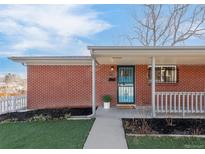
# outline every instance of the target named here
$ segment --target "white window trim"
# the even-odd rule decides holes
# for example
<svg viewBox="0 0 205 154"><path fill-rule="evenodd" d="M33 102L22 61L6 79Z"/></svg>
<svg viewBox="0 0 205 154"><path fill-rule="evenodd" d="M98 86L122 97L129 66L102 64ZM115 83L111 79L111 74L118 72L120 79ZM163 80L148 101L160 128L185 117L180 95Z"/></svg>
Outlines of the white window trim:
<svg viewBox="0 0 205 154"><path fill-rule="evenodd" d="M161 75L161 80L160 78L161 81L157 81L156 80L155 78L155 82L160 84L160 83L164 84L168 84L177 83L177 66L175 65L165 65L159 64L161 65L156 65L155 68L169 67L171 67L175 68L176 72L175 75L174 79L175 77L175 81L173 82L162 82L162 78L162 77ZM152 65L148 65L148 71L150 67L151 69L152 67ZM150 78L149 81L150 82L151 82Z"/></svg>

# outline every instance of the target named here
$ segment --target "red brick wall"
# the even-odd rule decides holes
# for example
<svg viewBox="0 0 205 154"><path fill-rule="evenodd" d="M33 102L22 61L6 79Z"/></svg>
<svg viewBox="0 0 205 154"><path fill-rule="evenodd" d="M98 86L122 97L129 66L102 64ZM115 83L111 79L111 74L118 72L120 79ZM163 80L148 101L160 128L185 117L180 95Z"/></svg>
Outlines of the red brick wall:
<svg viewBox="0 0 205 154"><path fill-rule="evenodd" d="M108 94L112 96L112 98L111 105L115 105L117 101L117 81L108 81L109 78L111 65L100 65L102 66L98 66L96 70L96 98L97 104L101 104L102 102L102 96L106 94ZM117 71L116 73L117 67L118 66L114 66L115 73L115 77L117 77Z"/></svg>
<svg viewBox="0 0 205 154"><path fill-rule="evenodd" d="M205 65L179 65L178 68L178 82L174 84L157 84L156 87L156 91L174 91L195 92L199 91L197 92L205 91ZM150 104L151 104L151 86L148 81L148 72L147 70L148 66L146 65L137 65L136 68L136 84L136 90L137 104L141 105Z"/></svg>
<svg viewBox="0 0 205 154"><path fill-rule="evenodd" d="M28 108L32 109L43 108L50 108L71 107L84 107L91 106L92 95L91 84L92 74L91 70L91 66L28 66L27 70L28 78ZM110 82L108 81L110 70L110 65L101 65L97 67L96 72L97 78L96 82L97 88L96 86L97 94L97 104L100 104L102 101L102 96L105 94L111 94L113 97L112 104L116 103L116 82Z"/></svg>
<svg viewBox="0 0 205 154"><path fill-rule="evenodd" d="M72 107L84 107L91 106L92 91L91 88L92 77L91 66L28 66L27 72L28 74L28 108L36 109L39 108L49 108ZM179 82L175 84L157 84L156 89L158 91L205 91L205 65L178 65L178 78ZM110 70L111 65L98 65L96 69L96 86L97 105L102 104L102 96L106 94L112 95L112 105L115 105L117 101L117 81L108 81ZM148 81L147 65L137 65L135 69L136 77L136 85L135 89L136 97L136 105L144 105L151 104L151 86ZM115 76L117 76L117 66L114 66Z"/></svg>
<svg viewBox="0 0 205 154"><path fill-rule="evenodd" d="M135 92L135 100L137 105L143 105L147 104L146 105L151 103L150 99L151 95L151 88L148 81L148 66L146 65L137 65L135 68L135 84L136 82L135 89L136 89Z"/></svg>

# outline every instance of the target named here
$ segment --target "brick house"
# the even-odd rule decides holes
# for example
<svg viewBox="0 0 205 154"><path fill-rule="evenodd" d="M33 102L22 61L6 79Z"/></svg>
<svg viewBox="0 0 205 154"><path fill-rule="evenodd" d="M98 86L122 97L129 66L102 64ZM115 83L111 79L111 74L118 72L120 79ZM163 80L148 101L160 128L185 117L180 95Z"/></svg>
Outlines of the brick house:
<svg viewBox="0 0 205 154"><path fill-rule="evenodd" d="M112 106L121 105L152 106L153 116L157 113L164 112L172 112L187 113L185 112L201 113L205 112L205 47L150 47L108 46L88 46L91 56L67 56L63 57L57 56L50 57L46 56L38 57L9 57L14 61L19 62L27 66L27 104L29 109L51 108L74 107L92 107L95 114L95 107L102 104L102 96L108 94L112 96Z"/></svg>

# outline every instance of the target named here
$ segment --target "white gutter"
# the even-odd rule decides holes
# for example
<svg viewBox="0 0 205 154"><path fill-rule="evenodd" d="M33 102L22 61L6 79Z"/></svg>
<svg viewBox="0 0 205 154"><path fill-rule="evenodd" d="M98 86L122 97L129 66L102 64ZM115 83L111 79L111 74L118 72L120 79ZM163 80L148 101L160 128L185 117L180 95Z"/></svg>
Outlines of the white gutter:
<svg viewBox="0 0 205 154"><path fill-rule="evenodd" d="M173 46L175 47L171 46L159 46L155 47L149 46L88 46L87 49L90 50L94 50L92 51L97 50L205 50L205 46Z"/></svg>

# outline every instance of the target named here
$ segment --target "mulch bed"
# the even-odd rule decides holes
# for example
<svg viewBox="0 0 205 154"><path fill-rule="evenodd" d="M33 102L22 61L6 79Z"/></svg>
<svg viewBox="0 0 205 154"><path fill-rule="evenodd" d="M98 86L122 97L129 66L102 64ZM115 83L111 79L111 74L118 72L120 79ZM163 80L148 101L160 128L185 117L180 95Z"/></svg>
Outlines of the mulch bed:
<svg viewBox="0 0 205 154"><path fill-rule="evenodd" d="M16 121L26 121L32 118L33 117L40 116L45 117L49 117L51 119L58 119L62 117L65 117L65 115L73 116L90 115L92 112L92 108L62 108L58 109L44 109L34 110L22 112L16 112L8 113L0 115L0 122L3 121L7 120Z"/></svg>
<svg viewBox="0 0 205 154"><path fill-rule="evenodd" d="M166 119L164 118L160 119L155 118L151 119L122 119L123 123L123 126L126 134L165 134L184 135L205 135L205 119Z"/></svg>

